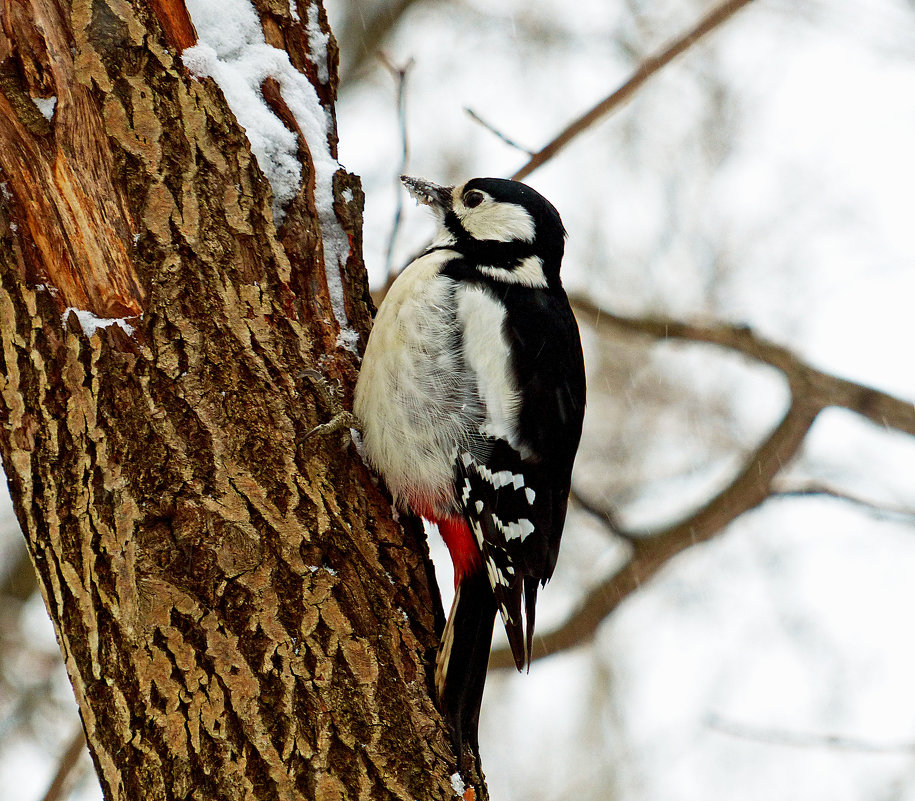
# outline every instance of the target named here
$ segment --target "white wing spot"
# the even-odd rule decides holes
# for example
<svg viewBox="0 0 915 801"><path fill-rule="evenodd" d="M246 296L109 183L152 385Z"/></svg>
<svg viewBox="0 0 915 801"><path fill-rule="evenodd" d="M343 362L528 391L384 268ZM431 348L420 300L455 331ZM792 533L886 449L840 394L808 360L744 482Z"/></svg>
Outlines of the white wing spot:
<svg viewBox="0 0 915 801"><path fill-rule="evenodd" d="M533 505L535 501L536 495L535 491L529 487L525 487L525 494L529 505Z"/></svg>
<svg viewBox="0 0 915 801"><path fill-rule="evenodd" d="M517 522L512 522L506 525L500 525L500 529L507 540L518 538L523 542L527 536L534 532L535 528L528 520L524 519Z"/></svg>
<svg viewBox="0 0 915 801"><path fill-rule="evenodd" d="M473 521L471 526L476 540L479 547L482 549L483 543L483 534L481 526L479 521Z"/></svg>
<svg viewBox="0 0 915 801"><path fill-rule="evenodd" d="M520 489L525 486L524 477L522 474L514 474L508 470L503 470L492 474L486 467L482 465L478 467L479 474L492 484L495 489L499 489L511 485L516 489Z"/></svg>
<svg viewBox="0 0 915 801"><path fill-rule="evenodd" d="M489 558L486 563L487 573L488 573L491 585L494 586L498 583L498 572L496 568L495 564L491 558Z"/></svg>
<svg viewBox="0 0 915 801"><path fill-rule="evenodd" d="M498 583L504 586L508 586L507 579L502 575L491 556L487 561L487 569L493 584Z"/></svg>
<svg viewBox="0 0 915 801"><path fill-rule="evenodd" d="M484 506L483 502L479 500L478 499L475 503L476 512L479 514L482 513Z"/></svg>

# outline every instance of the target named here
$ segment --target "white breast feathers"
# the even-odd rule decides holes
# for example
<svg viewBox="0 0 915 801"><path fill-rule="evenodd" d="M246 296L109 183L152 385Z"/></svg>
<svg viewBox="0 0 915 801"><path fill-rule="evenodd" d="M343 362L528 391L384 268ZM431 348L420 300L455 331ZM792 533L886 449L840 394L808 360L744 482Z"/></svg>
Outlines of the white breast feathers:
<svg viewBox="0 0 915 801"><path fill-rule="evenodd" d="M509 347L503 331L505 311L483 287L468 286L440 274L441 268L458 254L447 250L430 252L413 262L395 281L380 308L368 344L356 390L354 410L363 423L365 451L370 464L382 475L396 502L445 514L454 512L455 461L459 452L468 452L484 463L488 452L485 435L504 438L515 443L519 397L512 378Z"/></svg>
<svg viewBox="0 0 915 801"><path fill-rule="evenodd" d="M457 444L467 448L469 432L477 430L483 414L473 385L468 382L463 363L454 297L455 281L439 274L442 266L457 255L448 250L429 253L412 262L394 282L379 310L365 353L355 395L354 413L363 421L365 450L369 463L381 474L398 505L426 503L447 514L453 493L454 453Z"/></svg>

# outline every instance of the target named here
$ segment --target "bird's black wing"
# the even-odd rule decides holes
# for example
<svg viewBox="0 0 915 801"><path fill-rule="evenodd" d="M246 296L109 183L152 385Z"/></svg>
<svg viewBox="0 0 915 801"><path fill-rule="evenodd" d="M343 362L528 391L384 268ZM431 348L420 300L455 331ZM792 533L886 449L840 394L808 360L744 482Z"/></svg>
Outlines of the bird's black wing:
<svg viewBox="0 0 915 801"><path fill-rule="evenodd" d="M506 299L506 308L510 309L506 322L506 332L515 360L516 379L522 400L518 429L521 443L530 450L531 482L538 494L534 504L537 509L537 532L525 541L525 573L545 583L553 574L565 519L573 463L580 439L585 406L585 372L578 327L563 289L532 291L510 286L505 292L516 295Z"/></svg>
<svg viewBox="0 0 915 801"><path fill-rule="evenodd" d="M534 612L538 587L550 578L555 565L566 512L572 465L579 441L584 410L584 369L578 330L564 294L500 286L499 293L517 292L517 296L505 298L506 316L504 335L509 339L514 362L512 366L522 401L517 428L517 441L488 437L484 449L460 452L456 464L458 501L480 549L484 568L493 591L518 669L529 663L534 626ZM522 622L522 600L527 626Z"/></svg>

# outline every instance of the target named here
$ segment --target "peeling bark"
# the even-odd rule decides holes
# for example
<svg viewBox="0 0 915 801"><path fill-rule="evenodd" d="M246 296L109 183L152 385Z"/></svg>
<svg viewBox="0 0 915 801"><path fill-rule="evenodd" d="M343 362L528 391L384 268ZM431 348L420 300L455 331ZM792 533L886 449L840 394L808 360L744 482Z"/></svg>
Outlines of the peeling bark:
<svg viewBox="0 0 915 801"><path fill-rule="evenodd" d="M391 520L390 507L350 445L338 437L306 438L305 434L336 412L324 402L329 386L347 406L357 367L354 355L336 346L339 332L329 298L309 164L279 231L274 224L271 192L216 84L189 76L176 53L195 34L181 2L157 0L149 5L118 0L3 0L0 22L0 447L17 514L57 633L106 799L453 799L454 756L428 690L438 602L422 537ZM370 304L360 250L362 197L357 177L340 172L335 179L335 212L351 244L344 279L347 315L363 346L370 323ZM332 118L337 47L330 38L327 82L309 58L307 33L284 4L256 2L269 43L287 49L295 66L309 75ZM69 307L128 320L133 336L114 324L86 336ZM57 98L49 121L34 101ZM274 109L283 108L279 87L267 87Z"/></svg>

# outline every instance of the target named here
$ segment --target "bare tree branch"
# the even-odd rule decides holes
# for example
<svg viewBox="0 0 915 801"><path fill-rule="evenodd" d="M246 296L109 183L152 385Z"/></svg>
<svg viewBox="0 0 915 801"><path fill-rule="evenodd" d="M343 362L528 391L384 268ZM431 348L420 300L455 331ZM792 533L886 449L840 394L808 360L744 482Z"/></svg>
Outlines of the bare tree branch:
<svg viewBox="0 0 915 801"><path fill-rule="evenodd" d="M8 564L0 567L0 604L10 597L20 602L27 600L38 587L35 572L24 541L19 540Z"/></svg>
<svg viewBox="0 0 915 801"><path fill-rule="evenodd" d="M825 735L813 733L793 732L756 728L725 720L717 716L711 716L707 722L708 728L724 734L764 744L800 748L821 748L862 753L915 753L915 743L910 742L888 743L877 743L859 738L836 735Z"/></svg>
<svg viewBox="0 0 915 801"><path fill-rule="evenodd" d="M669 44L658 53L646 59L625 83L586 113L572 122L542 149L532 155L528 162L511 177L515 180L521 180L552 158L573 139L628 100L655 74L707 34L722 24L752 0L725 0L700 19L696 25Z"/></svg>
<svg viewBox="0 0 915 801"><path fill-rule="evenodd" d="M493 134L507 145L524 153L529 156L533 155L533 151L521 145L500 131L469 107L464 107L465 112L475 121Z"/></svg>
<svg viewBox="0 0 915 801"><path fill-rule="evenodd" d="M626 541L631 542L638 538L638 535L631 532L622 526L614 510L600 506L583 497L573 486L569 496L574 505L590 516L599 521L608 532Z"/></svg>
<svg viewBox="0 0 915 801"><path fill-rule="evenodd" d="M392 227L386 252L385 265L386 284L392 282L394 250L401 223L403 208L403 191L400 178L406 172L409 155L409 147L406 117L406 81L408 73L414 63L413 58L401 67L397 67L381 52L380 58L396 82L397 98L398 125L401 142L401 161L395 176L395 193L396 199L395 210Z"/></svg>
<svg viewBox="0 0 915 801"><path fill-rule="evenodd" d="M397 26L408 10L415 4L418 0L398 0L394 2L378 4L376 13L368 18L363 16L359 0L352 5L348 22L339 39L353 44L347 51L352 53L352 61L345 65L341 82L345 84L353 80L356 75L364 69L369 58L376 55L382 43Z"/></svg>
<svg viewBox="0 0 915 801"><path fill-rule="evenodd" d="M757 335L749 327L724 324L700 325L662 318L628 317L611 313L586 298L575 297L572 304L579 316L598 329L623 330L648 336L655 339L677 339L694 342L704 342L739 352L752 359L769 365L784 373L794 393L807 395L823 407L831 406L844 408L862 415L876 424L915 436L915 403L897 398L879 390L828 374L807 364L786 347L771 342Z"/></svg>
<svg viewBox="0 0 915 801"><path fill-rule="evenodd" d="M592 589L582 600L577 609L558 628L534 639L534 660L588 642L606 616L681 551L719 535L731 522L776 494L775 479L796 454L819 412L834 405L853 411L882 426L915 436L915 404L874 389L828 374L810 366L786 348L763 339L746 327L721 324L705 326L658 318L630 318L605 311L587 299L575 298L572 303L579 316L598 329L609 328L647 335L655 339L675 339L712 344L729 349L780 370L787 377L792 397L790 407L779 425L748 459L742 471L731 483L694 514L660 532L629 535L634 551L627 565ZM500 648L491 655L490 668L513 667L510 651Z"/></svg>
<svg viewBox="0 0 915 801"><path fill-rule="evenodd" d="M86 743L83 730L80 726L71 740L61 759L56 773L49 788L44 796L42 801L63 801L71 787L81 758L86 749Z"/></svg>
<svg viewBox="0 0 915 801"><path fill-rule="evenodd" d="M861 508L881 520L896 519L915 524L915 509L910 507L886 505L842 491L818 482L808 482L796 486L782 485L776 486L772 493L772 498L789 498L824 497L848 503Z"/></svg>

